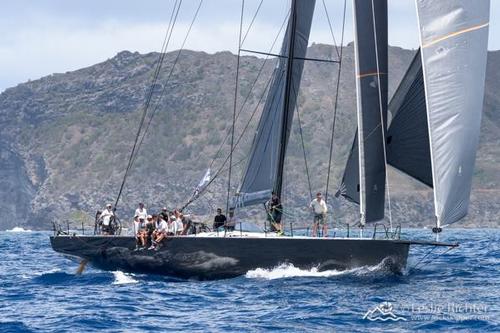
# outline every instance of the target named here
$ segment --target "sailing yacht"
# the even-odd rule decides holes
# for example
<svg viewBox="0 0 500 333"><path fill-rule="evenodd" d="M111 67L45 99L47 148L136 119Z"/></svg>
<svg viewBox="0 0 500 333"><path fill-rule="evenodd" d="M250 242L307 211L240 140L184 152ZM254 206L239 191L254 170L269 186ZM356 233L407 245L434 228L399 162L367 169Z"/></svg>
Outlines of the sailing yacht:
<svg viewBox="0 0 500 333"><path fill-rule="evenodd" d="M158 250L135 251L135 240L133 236L70 235L59 232L49 239L55 251L88 262L101 269L166 275L184 278L213 279L236 277L256 268L270 269L287 262L301 269L340 270L381 264L392 272L401 272L406 266L410 246L453 247L458 245L439 242L438 236L445 226L457 222L467 214L476 152L478 144L484 89L488 37L489 1L448 0L442 1L416 0L420 39L420 47L392 100L388 103L388 53L387 0L353 0L358 129L353 142L338 195L358 204L360 209L360 237L314 237L289 235L280 237L270 233L238 230L224 233L205 232L194 235L169 237ZM309 60L306 54L315 5L315 0L292 0L287 27L264 107L257 128L241 184L231 203L231 208L237 212L253 205L263 205L274 191L281 198L286 154L304 63ZM436 241L401 239L398 232L389 232L384 239L362 236L364 226L384 221L385 215L388 164L433 188L436 223L435 229Z"/></svg>

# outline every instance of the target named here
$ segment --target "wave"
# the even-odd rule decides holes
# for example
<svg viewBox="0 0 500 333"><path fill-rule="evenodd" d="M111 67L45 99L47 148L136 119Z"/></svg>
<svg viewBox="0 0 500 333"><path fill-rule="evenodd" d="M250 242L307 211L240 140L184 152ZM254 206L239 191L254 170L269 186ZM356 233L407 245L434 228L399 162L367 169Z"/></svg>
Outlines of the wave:
<svg viewBox="0 0 500 333"><path fill-rule="evenodd" d="M24 233L31 232L33 231L29 229L25 229L21 227L15 227L9 230L6 230L6 232L19 233Z"/></svg>
<svg viewBox="0 0 500 333"><path fill-rule="evenodd" d="M316 277L321 278L348 275L354 275L358 276L369 275L380 272L384 274L387 273L384 261L377 265L371 266L366 266L345 270L331 270L319 271L317 267L314 267L308 270L298 268L291 264L283 264L271 269L257 268L257 269L248 271L245 275L246 278L257 279L266 279L270 280L295 277Z"/></svg>
<svg viewBox="0 0 500 333"><path fill-rule="evenodd" d="M115 279L112 284L116 285L129 284L137 283L139 282L132 277L135 275L131 274L126 274L121 271L114 271L112 272L115 278Z"/></svg>

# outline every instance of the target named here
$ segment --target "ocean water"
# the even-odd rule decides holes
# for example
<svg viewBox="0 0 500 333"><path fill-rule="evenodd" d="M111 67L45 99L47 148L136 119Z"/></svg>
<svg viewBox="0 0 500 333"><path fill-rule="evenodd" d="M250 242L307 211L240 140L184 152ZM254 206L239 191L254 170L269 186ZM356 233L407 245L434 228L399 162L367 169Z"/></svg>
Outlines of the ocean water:
<svg viewBox="0 0 500 333"><path fill-rule="evenodd" d="M415 248L411 251L408 270L403 275L395 275L385 272L378 267L365 267L345 272L335 271L318 272L314 270L306 271L290 266L283 266L270 270L257 269L237 278L217 281L184 281L165 277L127 274L122 272L107 272L89 268L80 276L74 275L78 265L51 250L47 232L21 232L18 228L17 232L0 232L0 332L170 332L256 332L277 330L284 332L367 332L443 331L500 332L500 230L446 230L441 240L460 241L461 247L441 255L444 249L437 249L417 264L428 252L428 248ZM415 237L424 238L431 231L414 230L406 232Z"/></svg>

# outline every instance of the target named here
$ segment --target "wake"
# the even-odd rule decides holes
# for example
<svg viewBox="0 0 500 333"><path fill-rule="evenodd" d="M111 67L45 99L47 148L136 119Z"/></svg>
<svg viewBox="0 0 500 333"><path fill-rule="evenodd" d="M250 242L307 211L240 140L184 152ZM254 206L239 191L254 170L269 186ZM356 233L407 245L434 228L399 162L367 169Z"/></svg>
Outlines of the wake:
<svg viewBox="0 0 500 333"><path fill-rule="evenodd" d="M256 268L258 269L248 271L245 275L246 278L255 279L265 279L270 280L297 277L309 277L324 278L347 275L355 275L357 276L370 275L376 272L386 273L384 261L379 264L374 266L367 266L359 267L347 270L332 270L318 271L317 266L308 270L301 269L296 267L292 264L283 264L271 269Z"/></svg>
<svg viewBox="0 0 500 333"><path fill-rule="evenodd" d="M133 278L133 274L125 274L124 272L120 271L114 271L112 272L113 274L115 279L112 284L115 285L131 284L138 283L138 281Z"/></svg>
<svg viewBox="0 0 500 333"><path fill-rule="evenodd" d="M15 227L9 230L6 230L6 232L17 233L28 233L33 231L29 229L25 229L21 227Z"/></svg>

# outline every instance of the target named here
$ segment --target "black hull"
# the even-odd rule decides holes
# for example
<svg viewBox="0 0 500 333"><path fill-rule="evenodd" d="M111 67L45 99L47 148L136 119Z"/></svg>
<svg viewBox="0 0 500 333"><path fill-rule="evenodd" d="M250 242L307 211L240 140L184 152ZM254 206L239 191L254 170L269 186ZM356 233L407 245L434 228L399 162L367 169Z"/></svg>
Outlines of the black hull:
<svg viewBox="0 0 500 333"><path fill-rule="evenodd" d="M150 250L135 251L135 237L111 236L56 236L50 238L53 249L63 254L88 260L93 266L105 270L120 270L126 272L156 274L184 278L209 279L218 279L235 277L257 268L271 269L285 263L289 263L301 269L308 269L316 267L321 271L333 269L342 270L365 266L374 266L383 262L389 270L397 273L402 271L406 265L410 242L394 240L349 239L313 238L270 238L176 237L168 239L158 251Z"/></svg>

